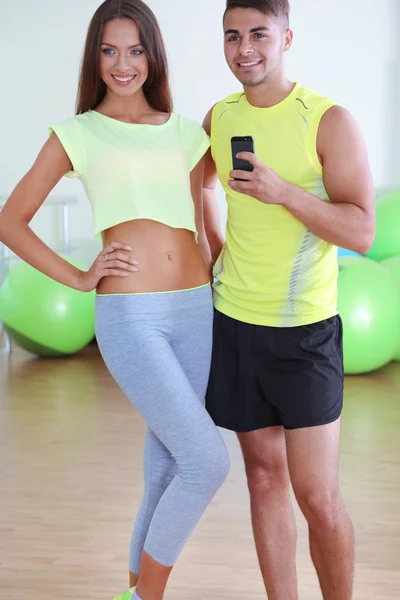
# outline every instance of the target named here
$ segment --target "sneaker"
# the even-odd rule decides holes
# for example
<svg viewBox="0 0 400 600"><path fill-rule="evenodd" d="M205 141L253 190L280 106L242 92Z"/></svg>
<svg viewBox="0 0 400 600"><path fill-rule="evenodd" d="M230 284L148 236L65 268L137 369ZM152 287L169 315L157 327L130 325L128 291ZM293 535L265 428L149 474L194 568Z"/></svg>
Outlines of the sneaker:
<svg viewBox="0 0 400 600"><path fill-rule="evenodd" d="M131 589L124 592L122 592L124 593L113 600L131 600L133 595L135 591L135 588L131 588Z"/></svg>

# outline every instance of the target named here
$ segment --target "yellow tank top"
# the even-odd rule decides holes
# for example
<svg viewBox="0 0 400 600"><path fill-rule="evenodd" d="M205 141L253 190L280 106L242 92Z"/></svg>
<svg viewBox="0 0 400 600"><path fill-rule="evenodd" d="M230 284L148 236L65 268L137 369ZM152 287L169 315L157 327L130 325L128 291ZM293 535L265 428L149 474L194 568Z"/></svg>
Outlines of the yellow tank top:
<svg viewBox="0 0 400 600"><path fill-rule="evenodd" d="M256 156L283 178L325 201L329 201L322 177L322 168L317 156L316 142L319 123L324 113L336 103L297 84L289 96L279 104L268 108L256 108L249 104L244 93L237 93L220 102L214 107L212 116L211 147L219 178L226 193L228 212L226 242L213 271L216 279L214 296L216 309L230 317L252 324L277 327L299 326L324 320L337 314L337 248L317 237L283 207L264 204L253 198L233 191L227 184L232 166L230 139L234 136L253 136Z"/></svg>

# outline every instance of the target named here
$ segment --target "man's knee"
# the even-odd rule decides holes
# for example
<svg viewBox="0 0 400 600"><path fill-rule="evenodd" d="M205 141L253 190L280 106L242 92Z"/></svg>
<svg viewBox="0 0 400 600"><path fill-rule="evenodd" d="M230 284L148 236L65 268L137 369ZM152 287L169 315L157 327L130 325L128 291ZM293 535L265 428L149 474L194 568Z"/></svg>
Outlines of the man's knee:
<svg viewBox="0 0 400 600"><path fill-rule="evenodd" d="M275 456L273 457L262 457L256 462L251 462L246 464L246 468L247 480L250 493L253 499L263 498L271 493L278 491L282 491L289 488L290 482L287 463L286 456Z"/></svg>
<svg viewBox="0 0 400 600"><path fill-rule="evenodd" d="M336 487L330 490L320 490L306 489L296 493L296 496L300 507L311 529L318 530L328 533L336 529L344 514L344 509L339 490Z"/></svg>

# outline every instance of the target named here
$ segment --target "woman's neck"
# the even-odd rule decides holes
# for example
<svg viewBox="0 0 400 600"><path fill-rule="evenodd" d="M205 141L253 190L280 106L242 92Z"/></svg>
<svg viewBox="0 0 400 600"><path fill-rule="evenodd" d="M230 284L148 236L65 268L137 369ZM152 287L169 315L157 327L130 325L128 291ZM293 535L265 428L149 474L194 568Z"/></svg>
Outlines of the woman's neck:
<svg viewBox="0 0 400 600"><path fill-rule="evenodd" d="M124 98L108 92L103 100L96 109L99 112L113 118L135 122L140 120L144 115L155 112L150 106L143 92L138 92L133 96Z"/></svg>

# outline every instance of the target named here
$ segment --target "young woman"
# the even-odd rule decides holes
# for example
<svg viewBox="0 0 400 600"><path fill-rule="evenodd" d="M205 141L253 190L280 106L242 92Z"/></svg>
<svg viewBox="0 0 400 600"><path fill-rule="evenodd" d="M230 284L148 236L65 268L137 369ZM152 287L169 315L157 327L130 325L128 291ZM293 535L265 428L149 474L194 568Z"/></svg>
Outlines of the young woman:
<svg viewBox="0 0 400 600"><path fill-rule="evenodd" d="M0 238L20 257L47 275L64 284L86 292L97 288L96 333L99 347L111 374L147 422L148 428L144 457L145 488L132 539L130 554L130 586L136 586L119 597L147 600L161 600L172 568L199 519L227 475L229 464L226 447L203 405L210 367L213 310L210 284L211 258L204 231L202 203L203 157L209 146L208 138L199 125L172 112L164 45L155 16L141 0L106 0L95 13L89 28L81 73L76 115L55 126L32 168L17 186L0 215ZM104 248L88 271L83 273L54 253L30 230L29 223L49 193L64 174L82 180L93 208L95 232L102 235Z"/></svg>

